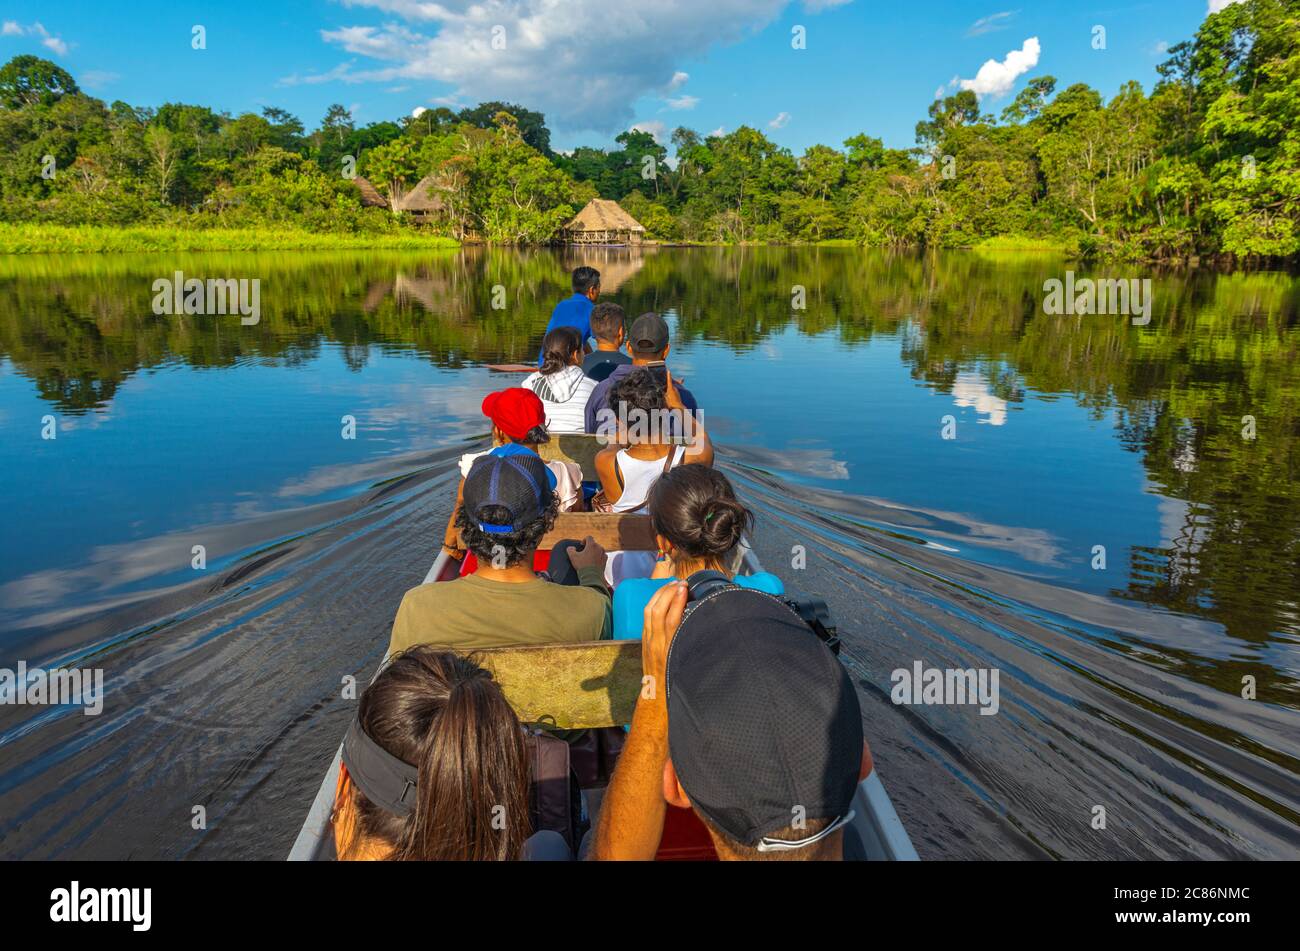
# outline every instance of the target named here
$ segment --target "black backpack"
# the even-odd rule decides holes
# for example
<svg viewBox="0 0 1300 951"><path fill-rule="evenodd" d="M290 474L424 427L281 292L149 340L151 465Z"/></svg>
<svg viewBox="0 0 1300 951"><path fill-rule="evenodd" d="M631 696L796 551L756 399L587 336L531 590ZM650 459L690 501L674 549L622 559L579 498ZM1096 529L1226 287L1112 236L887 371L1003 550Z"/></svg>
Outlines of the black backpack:
<svg viewBox="0 0 1300 951"><path fill-rule="evenodd" d="M827 646L837 657L840 652L841 642L825 601L816 597L796 598L774 595L755 589L745 588L734 583L730 578L720 571L710 569L695 572L687 578L688 596L687 615L693 606L725 591L740 591L777 600L794 612Z"/></svg>

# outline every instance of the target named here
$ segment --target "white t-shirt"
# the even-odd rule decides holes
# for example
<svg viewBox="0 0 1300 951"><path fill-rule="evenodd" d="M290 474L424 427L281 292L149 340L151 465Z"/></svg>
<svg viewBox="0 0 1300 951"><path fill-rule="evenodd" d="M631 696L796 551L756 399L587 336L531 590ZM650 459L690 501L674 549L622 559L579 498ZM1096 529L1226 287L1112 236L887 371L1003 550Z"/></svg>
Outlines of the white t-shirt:
<svg viewBox="0 0 1300 951"><path fill-rule="evenodd" d="M575 463L558 460L546 462L547 466L556 477L557 484L555 491L559 500L559 512L572 511L582 500L582 475L580 466ZM481 457L486 455L492 450L485 450L480 452L464 454L460 459L459 466L462 478L466 477L474 462Z"/></svg>
<svg viewBox="0 0 1300 951"><path fill-rule="evenodd" d="M623 480L623 488L618 501L613 504L613 511L620 513L642 513L652 487L665 470L665 459L644 461L630 456L626 450L620 450L615 459ZM607 552L606 579L612 590L626 578L649 577L655 567L656 553L646 551L619 551ZM685 447L676 447L672 452L673 463L669 468L681 465L685 455Z"/></svg>

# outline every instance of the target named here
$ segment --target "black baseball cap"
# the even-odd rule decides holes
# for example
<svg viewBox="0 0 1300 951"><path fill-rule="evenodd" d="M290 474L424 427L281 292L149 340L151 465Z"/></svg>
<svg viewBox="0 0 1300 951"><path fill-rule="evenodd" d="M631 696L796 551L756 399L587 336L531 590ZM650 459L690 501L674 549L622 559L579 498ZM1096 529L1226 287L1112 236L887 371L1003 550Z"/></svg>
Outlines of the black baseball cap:
<svg viewBox="0 0 1300 951"><path fill-rule="evenodd" d="M489 453L475 460L464 480L462 502L468 515L485 532L492 534L505 534L517 531L538 519L549 506L553 495L550 471L540 457L529 450L505 455ZM487 506L503 507L511 515L508 522L486 522L478 513Z"/></svg>
<svg viewBox="0 0 1300 951"><path fill-rule="evenodd" d="M670 337L669 328L662 316L654 312L646 312L633 320L628 336L629 345L632 351L642 354L658 354L668 346Z"/></svg>
<svg viewBox="0 0 1300 951"><path fill-rule="evenodd" d="M863 739L860 705L850 676L832 652L789 606L776 597L753 590L729 588L692 605L669 648L666 679L670 760L694 809L731 840L761 851L785 850L813 843L849 821L861 763ZM797 820L835 820L822 831L794 841L767 839L771 834L795 825Z"/></svg>

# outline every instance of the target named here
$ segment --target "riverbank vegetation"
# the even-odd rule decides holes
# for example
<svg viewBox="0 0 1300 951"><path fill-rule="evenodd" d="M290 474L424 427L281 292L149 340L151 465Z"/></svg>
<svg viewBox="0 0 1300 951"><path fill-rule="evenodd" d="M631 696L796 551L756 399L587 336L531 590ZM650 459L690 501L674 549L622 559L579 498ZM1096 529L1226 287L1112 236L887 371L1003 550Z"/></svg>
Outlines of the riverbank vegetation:
<svg viewBox="0 0 1300 951"><path fill-rule="evenodd" d="M1300 256L1300 5L1294 0L1243 0L1207 17L1194 39L1171 47L1151 93L1130 81L1109 101L1083 83L1059 89L1053 76L1034 77L996 116L969 90L935 100L916 129L916 148L893 150L865 132L848 138L840 148L817 144L796 155L749 126L705 136L682 126L663 144L646 131L623 132L611 148L554 153L542 114L497 101L457 112L439 107L402 120L357 127L345 108L333 105L313 133L281 109L231 116L200 105L169 103L154 110L103 102L81 93L73 77L52 63L25 55L0 69L0 213L6 221L80 227L304 231L379 243L421 233L405 216L366 206L350 176L360 173L391 199L424 182L436 199L435 234L494 243L543 244L592 196L616 199L659 241L697 243L852 243L857 245L1055 249L1067 254L1153 260L1210 256L1239 260Z"/></svg>
<svg viewBox="0 0 1300 951"><path fill-rule="evenodd" d="M170 228L157 225L134 225L121 227L100 225L12 224L0 223L0 255L45 252L63 253L142 252L336 250L422 250L459 247L458 242L449 237L407 230L376 233L321 233L291 228Z"/></svg>

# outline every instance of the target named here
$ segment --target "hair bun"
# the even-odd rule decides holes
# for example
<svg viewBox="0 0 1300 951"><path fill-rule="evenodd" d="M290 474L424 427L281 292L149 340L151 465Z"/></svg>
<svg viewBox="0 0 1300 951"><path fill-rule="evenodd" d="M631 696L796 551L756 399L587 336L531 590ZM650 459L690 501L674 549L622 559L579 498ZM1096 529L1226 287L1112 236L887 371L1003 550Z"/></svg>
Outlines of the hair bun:
<svg viewBox="0 0 1300 951"><path fill-rule="evenodd" d="M737 500L723 497L715 497L704 504L699 525L699 540L703 553L715 556L720 556L732 550L740 541L749 518L749 513Z"/></svg>
<svg viewBox="0 0 1300 951"><path fill-rule="evenodd" d="M696 465L681 465L662 475L652 488L649 501L655 530L690 558L721 558L733 550L753 524L753 514L737 499L730 483L722 473L711 467Z"/></svg>

